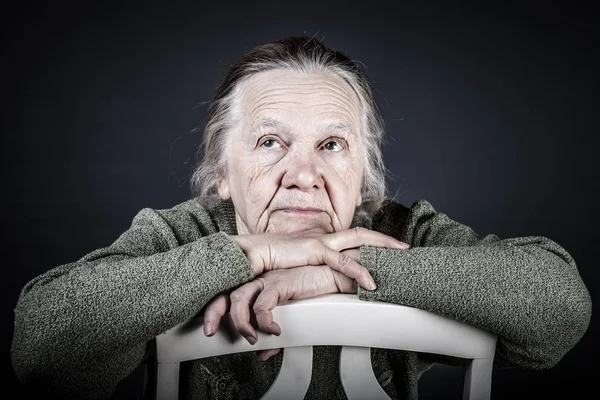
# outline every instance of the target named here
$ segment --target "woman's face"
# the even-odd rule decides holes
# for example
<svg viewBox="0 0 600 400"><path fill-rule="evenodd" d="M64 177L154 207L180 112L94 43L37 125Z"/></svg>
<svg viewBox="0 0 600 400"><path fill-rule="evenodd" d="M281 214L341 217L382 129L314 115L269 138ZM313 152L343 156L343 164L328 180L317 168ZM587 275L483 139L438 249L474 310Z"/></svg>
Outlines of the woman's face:
<svg viewBox="0 0 600 400"><path fill-rule="evenodd" d="M332 232L349 228L356 208L361 202L361 187L364 165L364 150L360 135L361 112L358 98L350 86L340 78L321 72L302 73L282 69L256 73L241 84L241 100L237 111L241 121L230 131L229 154L226 174L218 184L218 193L224 199L231 198L235 208L238 233L293 232L309 230Z"/></svg>

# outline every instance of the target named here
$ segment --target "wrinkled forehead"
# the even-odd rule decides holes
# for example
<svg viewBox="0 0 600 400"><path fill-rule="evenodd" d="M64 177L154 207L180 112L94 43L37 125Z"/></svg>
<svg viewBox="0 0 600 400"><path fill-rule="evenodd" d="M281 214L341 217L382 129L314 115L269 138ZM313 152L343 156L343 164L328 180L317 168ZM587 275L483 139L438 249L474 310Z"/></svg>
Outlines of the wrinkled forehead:
<svg viewBox="0 0 600 400"><path fill-rule="evenodd" d="M328 73L319 71L309 72L300 72L283 69L278 69L255 74L240 84L240 116L245 128L249 129L265 121L283 121L286 125L297 126L308 124L312 126L329 126L336 125L348 127L351 132L356 133L360 131L361 109L358 97L351 86L341 78Z"/></svg>

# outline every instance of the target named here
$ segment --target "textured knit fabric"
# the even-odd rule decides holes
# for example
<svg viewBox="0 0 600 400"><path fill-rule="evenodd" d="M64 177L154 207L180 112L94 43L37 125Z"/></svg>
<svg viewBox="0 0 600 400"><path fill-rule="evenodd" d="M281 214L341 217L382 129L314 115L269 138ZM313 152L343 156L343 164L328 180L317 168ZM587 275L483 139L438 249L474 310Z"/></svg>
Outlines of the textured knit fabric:
<svg viewBox="0 0 600 400"><path fill-rule="evenodd" d="M215 200L204 205L193 199L169 209L142 209L134 218L130 228L109 246L92 252L75 262L59 266L31 280L23 289L16 307L12 359L17 376L25 384L45 387L64 398L105 399L110 397L119 382L133 372L151 353L154 338L166 330L202 312L203 307L217 294L231 290L253 279L253 272L244 254L230 236L237 234L234 209L230 201ZM408 251L363 246L360 250L360 262L369 269L377 284L375 291L357 290L361 300L377 300L417 307L487 329L499 335L496 359L515 366L540 369L552 367L577 343L587 330L591 315L591 300L573 259L565 249L550 239L538 236L501 239L495 235L479 236L470 228L454 221L424 200L419 200L409 208L395 202L386 202L378 214L371 219L354 220L353 224L383 232L411 245ZM185 399L231 399L260 398L275 379L281 364L281 353L263 363L251 352L182 363L180 396ZM420 353L372 349L373 370L380 384L392 398L417 399L418 377L436 361L454 361ZM315 346L313 375L306 399L346 398L339 378L338 364L340 348L335 346Z"/></svg>

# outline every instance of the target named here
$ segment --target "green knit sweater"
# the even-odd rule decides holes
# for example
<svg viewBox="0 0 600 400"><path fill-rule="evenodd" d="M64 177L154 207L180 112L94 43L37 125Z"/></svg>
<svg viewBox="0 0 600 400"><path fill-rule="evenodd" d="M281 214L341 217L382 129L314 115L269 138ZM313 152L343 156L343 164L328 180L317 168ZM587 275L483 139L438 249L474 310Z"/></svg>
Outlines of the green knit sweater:
<svg viewBox="0 0 600 400"><path fill-rule="evenodd" d="M59 266L31 280L23 289L15 309L15 324L11 359L18 377L25 384L45 387L65 398L105 399L110 397L119 382L132 373L151 352L154 337L166 330L202 312L202 308L218 293L230 290L252 279L252 270L244 254L230 236L237 234L233 204L228 201L214 200L203 206L195 198L168 209L143 208L134 218L130 228L111 245L92 252L75 262ZM409 208L389 200L372 219L356 219L353 223L388 234L411 245L408 251L363 246L360 250L360 260L370 271L378 287L373 291L359 290L358 295L361 300L377 300L417 307L487 329L499 335L496 359L525 368L548 368L553 366L585 335L591 316L591 300L573 259L566 250L550 239L538 236L502 239L492 234L481 237L471 229L438 212L426 200L419 200ZM260 398L275 379L281 363L281 354L262 362L251 352L183 363L180 377L182 398ZM448 361L428 354L372 349L373 369L380 384L392 398L417 399L418 378L435 362ZM345 398L339 377L338 366L340 347L316 345L313 363L313 376L306 398L315 399Z"/></svg>

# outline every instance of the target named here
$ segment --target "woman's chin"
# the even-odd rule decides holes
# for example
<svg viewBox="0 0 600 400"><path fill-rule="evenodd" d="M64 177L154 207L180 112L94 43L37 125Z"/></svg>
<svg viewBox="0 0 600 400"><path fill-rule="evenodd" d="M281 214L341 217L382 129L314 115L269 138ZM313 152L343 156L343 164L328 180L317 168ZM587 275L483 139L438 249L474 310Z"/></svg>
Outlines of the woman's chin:
<svg viewBox="0 0 600 400"><path fill-rule="evenodd" d="M323 213L312 215L298 215L294 213L275 212L270 216L269 223L266 229L265 233L286 233L303 232L330 233L334 232L329 216L325 213Z"/></svg>

